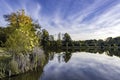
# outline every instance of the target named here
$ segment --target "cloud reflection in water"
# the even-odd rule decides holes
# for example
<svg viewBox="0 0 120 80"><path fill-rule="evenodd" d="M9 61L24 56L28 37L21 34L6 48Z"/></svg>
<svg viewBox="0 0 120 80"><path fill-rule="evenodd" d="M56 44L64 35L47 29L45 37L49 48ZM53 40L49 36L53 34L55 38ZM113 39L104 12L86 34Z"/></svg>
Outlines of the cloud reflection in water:
<svg viewBox="0 0 120 80"><path fill-rule="evenodd" d="M120 63L120 58L114 56L112 57L108 56L104 54L94 54L83 52L76 52L78 53L73 53L71 59L66 63L63 58L64 56L64 54L56 54L54 55L54 59L50 61L49 62L46 66L45 65L44 71L40 79L41 80L119 80L120 78L120 66L119 61Z"/></svg>

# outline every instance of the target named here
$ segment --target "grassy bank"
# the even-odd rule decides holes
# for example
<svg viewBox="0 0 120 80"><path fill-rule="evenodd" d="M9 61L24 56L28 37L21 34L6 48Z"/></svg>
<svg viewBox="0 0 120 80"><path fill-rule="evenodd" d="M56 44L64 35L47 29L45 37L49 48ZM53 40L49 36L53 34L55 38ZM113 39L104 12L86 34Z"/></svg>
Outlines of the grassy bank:
<svg viewBox="0 0 120 80"><path fill-rule="evenodd" d="M26 54L22 54L22 53L18 55L10 55L10 54L6 52L4 48L0 48L0 78L7 77L11 76L16 75L27 72L28 71L35 69L36 67L45 65L45 56L43 50L42 50L39 48L35 49L30 53Z"/></svg>

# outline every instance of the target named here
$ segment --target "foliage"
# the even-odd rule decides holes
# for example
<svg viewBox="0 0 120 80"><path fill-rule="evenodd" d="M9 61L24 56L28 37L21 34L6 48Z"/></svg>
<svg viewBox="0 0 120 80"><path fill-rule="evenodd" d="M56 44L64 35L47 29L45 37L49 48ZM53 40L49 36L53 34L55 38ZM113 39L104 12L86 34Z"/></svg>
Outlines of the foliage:
<svg viewBox="0 0 120 80"><path fill-rule="evenodd" d="M72 40L69 34L67 33L65 33L63 39L63 41L68 42L72 41Z"/></svg>
<svg viewBox="0 0 120 80"><path fill-rule="evenodd" d="M76 41L73 41L68 33L65 33L62 40L60 40L50 41L50 50L51 48L54 49L68 49L66 48L73 49L88 48L92 48L92 49L96 48L103 49L109 49L113 48L118 49L120 48L120 37L116 37L116 38L109 37L105 40L100 39L98 40L95 39L91 40Z"/></svg>
<svg viewBox="0 0 120 80"><path fill-rule="evenodd" d="M5 32L5 28L0 27L0 47L3 47L3 44L6 42L7 36Z"/></svg>
<svg viewBox="0 0 120 80"><path fill-rule="evenodd" d="M9 68L10 66L11 73L15 74L19 73L18 63L14 60L11 60L9 63Z"/></svg>
<svg viewBox="0 0 120 80"><path fill-rule="evenodd" d="M36 46L38 45L38 38L35 33L35 30L33 25L32 20L29 16L25 15L25 14L24 10L20 11L16 12L18 13L13 13L10 15L6 15L5 17L6 21L8 21L10 23L9 26L11 33L10 33L6 42L5 45L6 46L8 51L15 53L30 51Z"/></svg>
<svg viewBox="0 0 120 80"><path fill-rule="evenodd" d="M12 59L9 57L0 57L0 78L5 77L7 74L9 67L8 62Z"/></svg>
<svg viewBox="0 0 120 80"><path fill-rule="evenodd" d="M49 34L47 30L43 29L42 32L41 41L41 45L42 45L44 49L50 46Z"/></svg>

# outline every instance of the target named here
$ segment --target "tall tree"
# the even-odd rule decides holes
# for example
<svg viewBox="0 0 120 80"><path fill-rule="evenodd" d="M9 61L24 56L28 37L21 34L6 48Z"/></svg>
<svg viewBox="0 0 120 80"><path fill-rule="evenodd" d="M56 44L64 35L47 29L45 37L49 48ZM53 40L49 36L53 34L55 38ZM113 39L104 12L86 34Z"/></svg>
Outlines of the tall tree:
<svg viewBox="0 0 120 80"><path fill-rule="evenodd" d="M7 22L8 21L10 23L9 26L12 30L13 29L7 40L5 44L8 50L12 52L17 53L29 51L33 50L34 47L38 45L38 38L35 33L35 30L33 25L32 20L30 17L25 14L24 10L20 10L22 11L18 11L17 13L13 13L9 15L4 16Z"/></svg>
<svg viewBox="0 0 120 80"><path fill-rule="evenodd" d="M65 33L63 37L63 45L65 45L68 50L69 45L72 45L72 40L69 34L67 33Z"/></svg>
<svg viewBox="0 0 120 80"><path fill-rule="evenodd" d="M49 34L47 30L43 29L42 32L41 40L41 44L45 50L46 47L49 47L50 43L49 38Z"/></svg>
<svg viewBox="0 0 120 80"><path fill-rule="evenodd" d="M67 33L65 33L63 37L63 41L68 42L72 41L72 40L69 34Z"/></svg>

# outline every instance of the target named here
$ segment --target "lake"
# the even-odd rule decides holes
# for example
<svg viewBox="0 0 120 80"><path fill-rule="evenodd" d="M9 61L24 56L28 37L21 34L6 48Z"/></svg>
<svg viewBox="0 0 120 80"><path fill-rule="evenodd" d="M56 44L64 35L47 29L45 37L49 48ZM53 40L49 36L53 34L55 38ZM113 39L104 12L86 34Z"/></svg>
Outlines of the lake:
<svg viewBox="0 0 120 80"><path fill-rule="evenodd" d="M98 52L94 53L86 52L61 52L59 53L55 52L51 52L47 54L46 55L46 63L43 68L39 67L34 71L27 72L27 73L16 76L9 78L3 79L6 80L120 80L120 57L115 55L119 55L119 53L115 52L110 53L110 51L107 51L102 53Z"/></svg>

